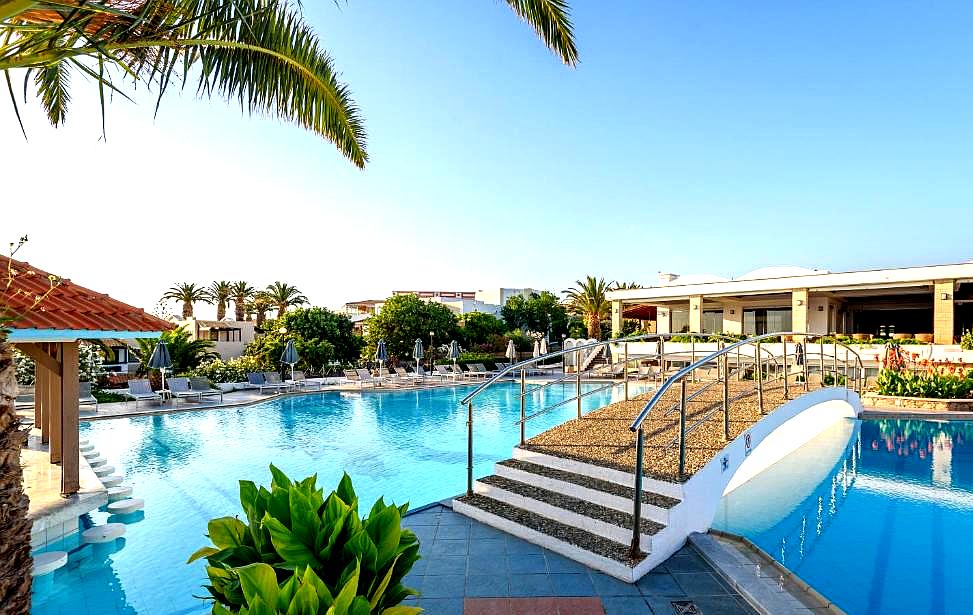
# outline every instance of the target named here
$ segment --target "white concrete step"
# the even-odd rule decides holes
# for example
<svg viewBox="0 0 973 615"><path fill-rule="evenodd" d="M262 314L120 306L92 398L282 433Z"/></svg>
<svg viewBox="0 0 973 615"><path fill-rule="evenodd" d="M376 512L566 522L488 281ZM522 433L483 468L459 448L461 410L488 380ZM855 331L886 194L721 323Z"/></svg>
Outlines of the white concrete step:
<svg viewBox="0 0 973 615"><path fill-rule="evenodd" d="M97 467L93 467L94 472L99 478L106 477L113 474L115 470L114 466L108 465L101 465Z"/></svg>
<svg viewBox="0 0 973 615"><path fill-rule="evenodd" d="M124 479L121 475L108 475L104 476L98 476L103 486L107 488L112 487L119 486ZM112 471L115 469L108 466Z"/></svg>
<svg viewBox="0 0 973 615"><path fill-rule="evenodd" d="M144 509L144 500L137 498L130 498L108 503L107 508L109 513L123 515L132 513Z"/></svg>
<svg viewBox="0 0 973 615"><path fill-rule="evenodd" d="M631 488L634 484L634 474L593 464L521 448L516 446L513 450L513 459L524 461L547 467L614 483ZM683 488L681 484L664 481L643 476L642 487L644 491L658 494L679 500L683 500Z"/></svg>
<svg viewBox="0 0 973 615"><path fill-rule="evenodd" d="M132 493L132 487L128 486L114 486L107 489L109 502L112 502L128 498Z"/></svg>
<svg viewBox="0 0 973 615"><path fill-rule="evenodd" d="M502 478L498 482L495 476L477 481L474 485L474 492L515 507L590 533L621 544L630 544L632 539L631 514L584 502L573 497ZM653 522L642 523L650 526L651 534L643 530L640 535L641 549L647 553L651 552L652 535L663 529ZM619 525L623 518L629 527ZM492 479L496 480L493 484L484 481ZM612 521L603 517L615 517Z"/></svg>
<svg viewBox="0 0 973 615"><path fill-rule="evenodd" d="M52 551L36 554L33 558L33 565L32 576L37 577L47 575L65 566L68 561L68 553L64 551Z"/></svg>
<svg viewBox="0 0 973 615"><path fill-rule="evenodd" d="M116 523L107 523L102 525L93 527L82 532L82 543L98 544L111 542L125 534L125 528L124 524Z"/></svg>
<svg viewBox="0 0 973 615"><path fill-rule="evenodd" d="M619 484L517 460L509 460L495 464L494 470L496 475L551 491L562 493L621 512L631 514L634 508L633 501L634 489L630 486L624 486ZM641 513L643 517L664 525L669 525L670 511L680 504L676 499L643 491Z"/></svg>

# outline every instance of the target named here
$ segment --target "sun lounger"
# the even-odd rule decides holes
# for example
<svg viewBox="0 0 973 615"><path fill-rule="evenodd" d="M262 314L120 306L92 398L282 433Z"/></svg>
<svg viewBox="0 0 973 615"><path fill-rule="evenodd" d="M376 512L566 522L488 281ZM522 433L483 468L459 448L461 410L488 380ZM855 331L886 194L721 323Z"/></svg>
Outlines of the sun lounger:
<svg viewBox="0 0 973 615"><path fill-rule="evenodd" d="M360 368L353 371L357 374L360 385L363 388L365 384L370 384L373 386L379 386L382 382L382 380L373 376L367 369Z"/></svg>
<svg viewBox="0 0 973 615"><path fill-rule="evenodd" d="M485 375L483 376L487 378L491 378L495 376L497 372L495 371L487 370L484 364L479 363L475 363L470 366L479 373Z"/></svg>
<svg viewBox="0 0 973 615"><path fill-rule="evenodd" d="M395 370L396 375L400 381L408 381L414 384L422 382L422 377L414 373L409 373L406 369L398 366Z"/></svg>
<svg viewBox="0 0 973 615"><path fill-rule="evenodd" d="M451 373L454 377L454 379L459 378L466 379L466 374L459 366L455 365L449 365L448 367Z"/></svg>
<svg viewBox="0 0 973 615"><path fill-rule="evenodd" d="M201 377L191 377L190 382L191 390L199 394L200 398L205 397L212 397L219 396L221 403L223 400L223 393L222 389L212 387L208 379Z"/></svg>
<svg viewBox="0 0 973 615"><path fill-rule="evenodd" d="M276 372L263 372L264 379L264 383L260 388L260 392L262 393L264 388L272 388L277 391L283 391L285 392L291 388L291 385L282 381L279 374Z"/></svg>
<svg viewBox="0 0 973 615"><path fill-rule="evenodd" d="M465 377L469 379L481 379L485 377L483 373L474 368L472 364L466 364L466 370L463 372Z"/></svg>
<svg viewBox="0 0 973 615"><path fill-rule="evenodd" d="M129 398L135 400L137 409L139 401L155 401L161 404L163 399L159 393L152 391L149 380L145 379L136 379L128 381L128 388L122 393Z"/></svg>
<svg viewBox="0 0 973 615"><path fill-rule="evenodd" d="M190 390L189 379L184 377L173 377L167 380L171 397L175 399L190 399L194 398L198 401L201 401L202 395L197 391Z"/></svg>
<svg viewBox="0 0 973 615"><path fill-rule="evenodd" d="M92 382L79 382L79 406L84 405L94 405L97 413L99 401L92 394Z"/></svg>
<svg viewBox="0 0 973 615"><path fill-rule="evenodd" d="M293 384L296 388L306 388L314 386L320 389L323 383L320 379L308 379L303 371L295 371L291 380L286 382Z"/></svg>
<svg viewBox="0 0 973 615"><path fill-rule="evenodd" d="M453 371L451 369L452 366L442 365L434 365L435 374L437 375L442 379L450 379L454 381L457 379L457 374Z"/></svg>

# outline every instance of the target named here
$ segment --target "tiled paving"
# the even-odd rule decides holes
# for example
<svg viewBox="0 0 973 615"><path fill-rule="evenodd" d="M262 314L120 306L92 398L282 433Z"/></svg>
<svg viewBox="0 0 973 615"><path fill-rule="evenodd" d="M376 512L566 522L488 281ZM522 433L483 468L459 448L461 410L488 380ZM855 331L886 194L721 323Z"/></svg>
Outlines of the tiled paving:
<svg viewBox="0 0 973 615"><path fill-rule="evenodd" d="M421 540L421 557L405 580L406 585L422 592L415 600L427 615L472 615L529 613L533 615L557 615L561 613L608 615L673 615L677 612L672 602L692 601L703 615L751 615L756 613L740 596L721 581L711 567L690 547L684 548L634 585L624 583L554 553L453 512L447 506L437 505L405 517L403 524L413 530ZM551 598L586 598L590 600L565 602ZM595 601L600 602L601 611L594 609ZM521 598L543 599L526 601ZM486 598L509 600L479 600Z"/></svg>

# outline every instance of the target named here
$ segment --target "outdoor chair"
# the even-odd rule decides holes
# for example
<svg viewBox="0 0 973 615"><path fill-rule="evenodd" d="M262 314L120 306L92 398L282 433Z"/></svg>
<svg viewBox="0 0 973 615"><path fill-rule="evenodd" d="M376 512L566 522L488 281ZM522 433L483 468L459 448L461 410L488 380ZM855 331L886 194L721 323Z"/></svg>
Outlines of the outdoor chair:
<svg viewBox="0 0 973 615"><path fill-rule="evenodd" d="M434 367L435 373L443 379L447 378L455 381L457 377L455 373L449 368L452 366L440 365L435 365Z"/></svg>
<svg viewBox="0 0 973 615"><path fill-rule="evenodd" d="M201 377L191 377L190 382L191 390L200 395L200 401L202 397L219 396L221 404L223 400L223 393L222 389L212 387L208 379Z"/></svg>
<svg viewBox="0 0 973 615"><path fill-rule="evenodd" d="M307 388L311 386L315 386L319 389L321 388L322 384L321 380L317 379L308 379L303 371L294 371L291 382L298 388Z"/></svg>
<svg viewBox="0 0 973 615"><path fill-rule="evenodd" d="M491 378L496 375L496 371L487 370L484 364L480 363L475 363L470 366L479 373L484 375L485 378Z"/></svg>
<svg viewBox="0 0 973 615"><path fill-rule="evenodd" d="M184 377L173 377L167 380L171 397L175 399L189 399L194 398L198 401L201 401L201 394L190 389L189 379Z"/></svg>
<svg viewBox="0 0 973 615"><path fill-rule="evenodd" d="M259 388L265 383L265 379L263 373L248 373L247 376L248 382L247 389Z"/></svg>
<svg viewBox="0 0 973 615"><path fill-rule="evenodd" d="M454 364L448 366L450 371L455 379L458 378L466 379L466 374L458 365Z"/></svg>
<svg viewBox="0 0 973 615"><path fill-rule="evenodd" d="M378 378L389 383L389 384L398 385L400 381L398 375L389 371L387 368L382 367L378 369Z"/></svg>
<svg viewBox="0 0 973 615"><path fill-rule="evenodd" d="M476 378L484 378L485 374L475 369L472 364L466 364L466 370L463 372L465 377L469 379Z"/></svg>
<svg viewBox="0 0 973 615"><path fill-rule="evenodd" d="M15 409L28 408L32 408L35 404L35 390L33 385L20 385L18 388L18 392L15 401Z"/></svg>
<svg viewBox="0 0 973 615"><path fill-rule="evenodd" d="M365 384L370 384L373 386L379 386L382 381L381 379L373 376L367 369L360 368L355 370L359 380L360 388L363 388Z"/></svg>
<svg viewBox="0 0 973 615"><path fill-rule="evenodd" d="M397 367L394 371L399 379L403 381L409 381L414 384L421 382L421 377L416 374L408 372L405 368L401 367Z"/></svg>
<svg viewBox="0 0 973 615"><path fill-rule="evenodd" d="M122 393L129 398L135 400L137 409L140 401L155 401L161 404L163 400L162 396L158 393L152 390L149 380L145 379L134 379L128 381L128 388Z"/></svg>
<svg viewBox="0 0 973 615"><path fill-rule="evenodd" d="M263 393L264 388L276 391L283 391L285 392L291 388L291 386L280 379L280 375L276 372L263 372L264 382L259 388L259 392Z"/></svg>
<svg viewBox="0 0 973 615"><path fill-rule="evenodd" d="M97 413L99 403L92 393L92 382L79 382L79 406L84 405L94 405Z"/></svg>

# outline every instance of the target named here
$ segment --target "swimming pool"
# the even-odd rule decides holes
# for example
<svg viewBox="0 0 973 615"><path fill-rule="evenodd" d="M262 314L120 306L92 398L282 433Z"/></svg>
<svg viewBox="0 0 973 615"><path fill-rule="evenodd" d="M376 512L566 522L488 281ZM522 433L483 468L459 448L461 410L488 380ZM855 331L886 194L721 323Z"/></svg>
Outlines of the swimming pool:
<svg viewBox="0 0 973 615"><path fill-rule="evenodd" d="M973 539L973 423L908 420L847 420L839 423L746 484L724 497L715 527L747 537L851 615L973 613L973 575L969 572Z"/></svg>
<svg viewBox="0 0 973 615"><path fill-rule="evenodd" d="M208 612L207 603L192 597L203 593L203 561L185 565L188 555L205 543L206 521L217 516L240 514L237 481L244 478L269 486L269 462L297 479L317 472L319 486L333 490L344 471L350 473L364 509L380 496L400 504L408 501L414 508L461 493L466 486L466 410L458 404L470 387L448 387L403 391L348 393L330 392L278 398L252 406L97 421L82 425L82 432L133 488L133 496L145 499L145 512L131 520L116 552L100 552L79 563L75 554L69 566L56 572L52 581L36 584L34 615L89 614L161 615ZM475 406L475 476L490 474L494 462L508 458L519 439L519 384L497 384L479 397ZM552 385L528 398L528 413L574 396L574 385ZM528 437L574 416L575 404L570 403L528 423ZM583 397L583 407L588 411L619 399L620 386ZM90 515L97 525L109 520L106 511ZM76 535L61 548L77 547ZM589 391L602 385L584 384Z"/></svg>

